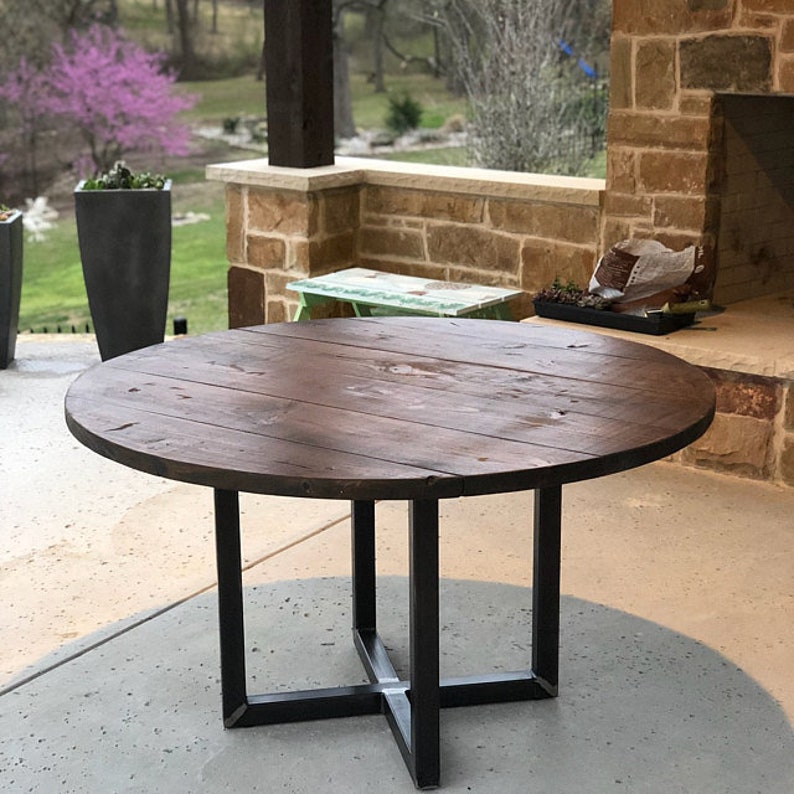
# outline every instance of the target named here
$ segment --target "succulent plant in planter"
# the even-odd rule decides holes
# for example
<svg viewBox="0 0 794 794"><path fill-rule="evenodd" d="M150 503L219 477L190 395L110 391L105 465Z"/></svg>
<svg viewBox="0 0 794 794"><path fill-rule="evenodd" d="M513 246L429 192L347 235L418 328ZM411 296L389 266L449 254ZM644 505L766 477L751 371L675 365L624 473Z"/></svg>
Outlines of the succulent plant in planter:
<svg viewBox="0 0 794 794"><path fill-rule="evenodd" d="M89 304L100 353L103 360L163 341L165 332L171 257L171 182L166 177L145 172L134 173L122 162L117 162L111 170L79 183L74 193L79 246Z"/></svg>
<svg viewBox="0 0 794 794"><path fill-rule="evenodd" d="M150 189L161 190L165 188L167 180L165 176L148 172L135 173L128 168L123 161L117 161L110 170L85 180L81 184L81 190L117 190Z"/></svg>
<svg viewBox="0 0 794 794"><path fill-rule="evenodd" d="M0 203L0 369L5 369L14 358L16 342L22 280L23 239L22 220L22 213Z"/></svg>

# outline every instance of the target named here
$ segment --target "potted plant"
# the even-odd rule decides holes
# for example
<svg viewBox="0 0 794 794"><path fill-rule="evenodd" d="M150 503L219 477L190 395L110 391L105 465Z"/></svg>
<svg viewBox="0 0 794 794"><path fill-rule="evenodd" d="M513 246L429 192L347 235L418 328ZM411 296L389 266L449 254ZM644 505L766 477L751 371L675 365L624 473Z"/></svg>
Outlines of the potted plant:
<svg viewBox="0 0 794 794"><path fill-rule="evenodd" d="M654 335L664 335L693 323L696 312L708 308L708 301L667 302L662 306L654 310L619 311L614 301L581 288L573 281L563 282L556 277L551 286L543 289L533 295L533 304L537 316L565 321Z"/></svg>
<svg viewBox="0 0 794 794"><path fill-rule="evenodd" d="M14 358L17 334L22 280L23 238L22 227L22 213L0 204L0 369L5 369Z"/></svg>
<svg viewBox="0 0 794 794"><path fill-rule="evenodd" d="M171 256L171 181L160 175L133 172L120 160L108 171L78 184L74 194L79 247L88 300L101 358L104 360L163 341L165 332Z"/></svg>

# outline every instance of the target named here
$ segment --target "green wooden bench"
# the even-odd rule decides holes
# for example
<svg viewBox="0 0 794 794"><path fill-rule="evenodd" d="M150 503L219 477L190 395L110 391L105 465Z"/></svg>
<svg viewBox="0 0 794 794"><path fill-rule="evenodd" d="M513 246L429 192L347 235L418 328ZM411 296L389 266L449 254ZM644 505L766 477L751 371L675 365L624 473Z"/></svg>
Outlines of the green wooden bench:
<svg viewBox="0 0 794 794"><path fill-rule="evenodd" d="M293 319L297 321L310 319L313 308L336 301L351 304L356 315L360 317L374 314L403 314L448 317L468 317L509 320L514 319L507 302L523 293L519 291L457 282L438 281L360 268L352 268L287 284L287 288L299 293L300 303Z"/></svg>

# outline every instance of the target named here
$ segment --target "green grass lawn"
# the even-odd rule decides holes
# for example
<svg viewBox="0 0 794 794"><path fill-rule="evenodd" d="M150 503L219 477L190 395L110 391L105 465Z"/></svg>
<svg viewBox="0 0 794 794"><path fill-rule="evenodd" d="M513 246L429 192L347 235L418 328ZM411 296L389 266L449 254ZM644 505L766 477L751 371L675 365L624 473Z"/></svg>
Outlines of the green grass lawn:
<svg viewBox="0 0 794 794"><path fill-rule="evenodd" d="M222 329L227 326L226 303L226 280L225 227L222 185L210 185L200 194L190 190L190 199L180 198L180 184L175 184L173 191L173 205L176 212L202 212L210 215L209 221L173 228L171 281L170 288L167 331L171 330L173 317L180 316L187 317L190 334ZM44 242L36 243L25 240L23 281L19 327L21 332L53 332L59 327L68 333L73 325L80 332L91 322L81 268L74 217L62 217Z"/></svg>

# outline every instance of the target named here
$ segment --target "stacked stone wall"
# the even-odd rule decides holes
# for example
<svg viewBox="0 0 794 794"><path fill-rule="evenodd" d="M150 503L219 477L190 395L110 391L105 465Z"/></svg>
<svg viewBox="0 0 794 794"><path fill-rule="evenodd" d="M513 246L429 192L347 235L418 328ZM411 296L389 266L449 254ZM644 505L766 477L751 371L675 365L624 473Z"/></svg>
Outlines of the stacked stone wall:
<svg viewBox="0 0 794 794"><path fill-rule="evenodd" d="M230 327L288 320L297 305L297 296L285 287L291 281L354 266L360 266L427 278L518 288L526 295L511 305L517 320L532 314L531 295L557 278L584 286L591 275L598 253L602 182L586 179L580 189L576 180L568 180L560 190L553 184L540 184L539 190L509 189L497 173L481 175L473 188L469 177L464 188L454 190L454 180L439 185L425 180L424 188L370 182L364 171L352 184L305 190L266 187L258 185L230 184L227 188L227 254L230 265L228 276Z"/></svg>
<svg viewBox="0 0 794 794"><path fill-rule="evenodd" d="M558 278L585 284L593 270L598 250L599 207L587 205L449 193L435 193L397 187L366 186L362 194L362 213L358 264L362 266L435 279L495 285L523 290L527 296L512 307L519 318L532 314L530 295Z"/></svg>

